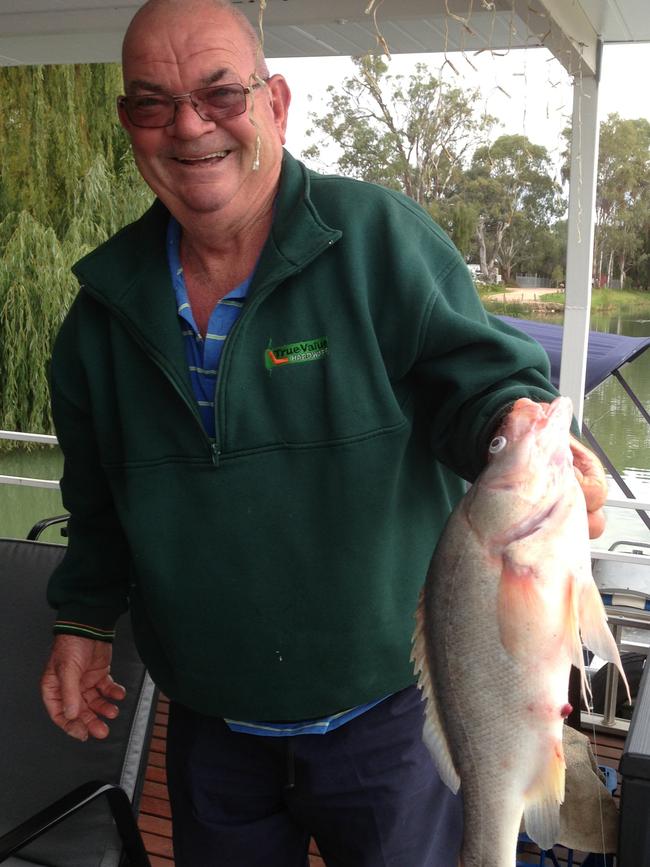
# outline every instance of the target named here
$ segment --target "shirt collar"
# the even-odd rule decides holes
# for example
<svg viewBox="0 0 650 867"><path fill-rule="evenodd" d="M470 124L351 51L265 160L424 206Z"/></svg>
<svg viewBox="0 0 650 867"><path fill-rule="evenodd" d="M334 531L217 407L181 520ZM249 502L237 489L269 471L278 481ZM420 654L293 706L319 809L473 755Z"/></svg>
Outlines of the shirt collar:
<svg viewBox="0 0 650 867"><path fill-rule="evenodd" d="M166 247L171 279L176 298L178 314L198 333L198 329L193 316L183 272L180 256L180 243L182 228L178 221L170 214L167 230ZM220 300L243 300L247 297L255 269L239 284Z"/></svg>

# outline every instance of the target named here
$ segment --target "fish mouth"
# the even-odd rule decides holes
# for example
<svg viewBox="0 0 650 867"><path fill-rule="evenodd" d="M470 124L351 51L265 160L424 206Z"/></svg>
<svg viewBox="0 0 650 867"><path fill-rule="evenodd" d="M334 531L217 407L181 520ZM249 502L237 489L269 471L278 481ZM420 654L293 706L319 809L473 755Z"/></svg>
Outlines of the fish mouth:
<svg viewBox="0 0 650 867"><path fill-rule="evenodd" d="M176 156L172 157L173 160L187 166L199 166L204 167L210 165L214 165L220 162L228 156L232 152L229 150L219 150L211 153L196 157L184 157Z"/></svg>

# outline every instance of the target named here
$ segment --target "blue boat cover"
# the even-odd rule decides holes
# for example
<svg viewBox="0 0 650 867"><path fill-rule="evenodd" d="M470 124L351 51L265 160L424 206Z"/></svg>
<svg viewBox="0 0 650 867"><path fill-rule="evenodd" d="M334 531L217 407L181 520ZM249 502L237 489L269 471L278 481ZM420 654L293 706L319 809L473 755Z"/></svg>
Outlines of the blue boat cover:
<svg viewBox="0 0 650 867"><path fill-rule="evenodd" d="M637 357L650 347L650 336L634 337L590 331L589 335L585 395L590 392L616 370ZM506 316L499 316L498 318L534 338L544 347L551 362L551 380L557 388L559 384L560 366L563 326L548 323L538 322Z"/></svg>

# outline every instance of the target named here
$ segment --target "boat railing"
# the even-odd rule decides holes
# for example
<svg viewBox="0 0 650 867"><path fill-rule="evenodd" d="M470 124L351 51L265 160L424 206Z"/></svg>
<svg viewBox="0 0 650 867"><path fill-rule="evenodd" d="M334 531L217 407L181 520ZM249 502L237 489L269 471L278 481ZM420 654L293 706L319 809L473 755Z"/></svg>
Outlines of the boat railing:
<svg viewBox="0 0 650 867"><path fill-rule="evenodd" d="M58 441L55 435L28 433L0 430L0 439L9 440L17 442L53 445L57 445ZM53 480L39 479L17 476L0 474L0 484L24 486L51 489L59 489L59 484L58 480Z"/></svg>
<svg viewBox="0 0 650 867"><path fill-rule="evenodd" d="M609 550L592 549L592 571L605 605L609 625L621 653L630 652L648 654L650 650L650 577L650 543L622 540L610 546ZM582 725L608 731L615 730L626 732L629 728L629 720L616 717L616 710L619 703L619 674L615 666L609 663L606 673L603 706L597 711L583 712L581 716ZM615 503L622 507L648 510L648 505L635 501L633 506L627 501ZM632 630L643 630L643 641ZM625 667L625 655L622 663ZM623 547L629 550L618 550Z"/></svg>

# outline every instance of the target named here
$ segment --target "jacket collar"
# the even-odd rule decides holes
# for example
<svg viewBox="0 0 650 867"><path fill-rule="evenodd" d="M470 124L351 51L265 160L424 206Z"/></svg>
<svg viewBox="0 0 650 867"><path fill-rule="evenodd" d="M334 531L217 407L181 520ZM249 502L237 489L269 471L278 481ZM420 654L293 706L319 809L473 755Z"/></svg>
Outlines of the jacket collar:
<svg viewBox="0 0 650 867"><path fill-rule="evenodd" d="M153 354L172 361L184 383L187 378L174 294L168 267L165 243L169 212L157 199L150 209L139 219L82 259L73 267L73 271L86 291L103 304L107 305ZM308 170L285 150L273 226L262 252L250 290L251 298L257 293L270 291L281 281L300 270L341 237L341 231L325 225L310 197L310 178Z"/></svg>

